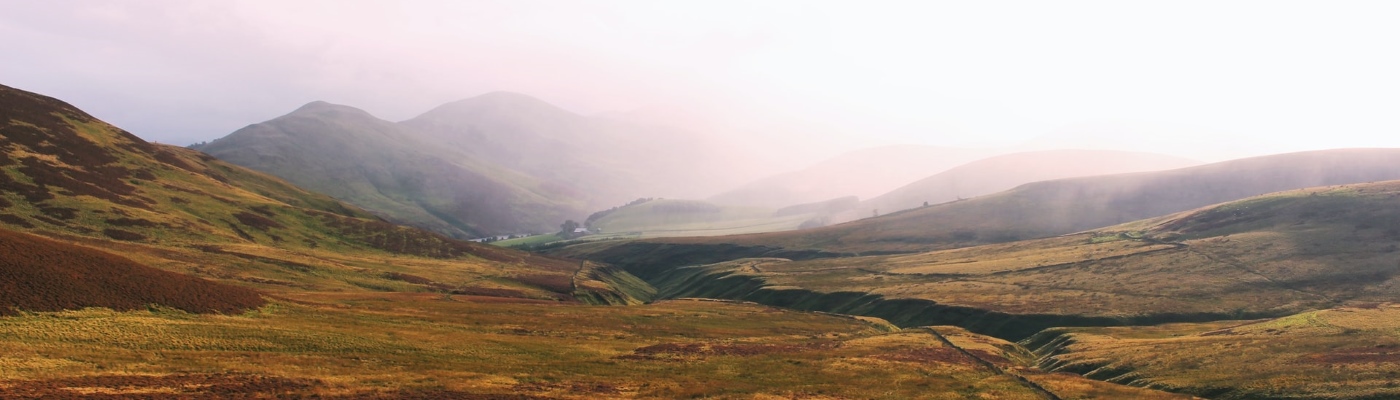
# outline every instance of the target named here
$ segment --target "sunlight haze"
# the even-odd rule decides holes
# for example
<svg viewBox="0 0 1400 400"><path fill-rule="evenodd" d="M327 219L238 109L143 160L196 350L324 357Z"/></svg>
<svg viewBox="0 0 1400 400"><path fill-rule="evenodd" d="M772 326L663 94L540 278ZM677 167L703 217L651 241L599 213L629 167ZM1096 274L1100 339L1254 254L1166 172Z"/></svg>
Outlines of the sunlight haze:
<svg viewBox="0 0 1400 400"><path fill-rule="evenodd" d="M788 159L770 168L797 168L850 149L896 144L1023 148L1108 148L1160 152L1206 160L1319 148L1400 146L1400 122L1388 116L1400 103L1400 56L1393 51L1400 36L1395 3L1243 1L1209 2L760 2L536 1L72 2L7 1L0 28L8 58L27 62L0 64L0 74L13 84L66 98L150 140L180 144L211 140L252 122L272 118L313 99L353 105L387 120L405 120L438 104L498 90L526 93L580 114L638 113L760 148L783 144Z"/></svg>

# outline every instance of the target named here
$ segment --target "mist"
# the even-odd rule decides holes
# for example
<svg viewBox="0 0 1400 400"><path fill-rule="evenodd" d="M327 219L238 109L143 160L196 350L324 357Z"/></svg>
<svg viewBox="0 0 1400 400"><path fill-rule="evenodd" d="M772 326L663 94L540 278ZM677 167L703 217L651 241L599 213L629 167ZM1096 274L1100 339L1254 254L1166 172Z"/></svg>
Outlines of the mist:
<svg viewBox="0 0 1400 400"><path fill-rule="evenodd" d="M147 140L181 145L212 140L318 100L357 107L387 121L406 121L443 104L498 91L526 94L581 116L663 127L664 135L688 131L675 144L658 139L651 146L685 146L698 134L712 151L701 154L712 181L685 183L650 196L708 197L779 173L799 171L856 150L901 145L965 148L983 155L1050 149L1094 149L1146 151L1207 162L1282 152L1345 147L1400 147L1400 121L1389 116L1400 104L1400 56L1387 50L1400 45L1397 5L1387 2L1308 3L1255 1L1130 4L1119 2L880 2L412 1L198 2L156 1L106 2L5 0L0 29L8 62L0 66L6 84L62 98ZM908 174L874 189L835 190L831 194L873 196L949 167L942 166Z"/></svg>

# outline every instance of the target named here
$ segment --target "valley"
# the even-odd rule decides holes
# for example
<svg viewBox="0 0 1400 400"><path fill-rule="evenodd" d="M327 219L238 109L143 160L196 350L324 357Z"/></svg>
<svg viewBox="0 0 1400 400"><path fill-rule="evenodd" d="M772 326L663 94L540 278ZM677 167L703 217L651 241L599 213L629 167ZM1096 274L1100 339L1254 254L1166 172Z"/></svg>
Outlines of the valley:
<svg viewBox="0 0 1400 400"><path fill-rule="evenodd" d="M518 96L501 93L439 110L408 128L348 107L319 102L200 147L208 151L150 143L59 100L7 87L0 91L0 340L0 398L229 397L589 399L596 398L958 398L1055 399L1128 398L1383 398L1396 395L1393 316L1400 293L1400 154L1393 149L1348 149L1293 153L1160 170L1186 161L1130 154L1120 167L1144 171L1067 177L1006 173L981 193L844 223L832 220L871 204L851 195L777 207L644 197L606 210L583 197L561 200L546 181L583 179L544 174L562 155L544 154L506 166L474 157L468 145L422 146L424 133L464 129L442 115L488 115L520 102L570 124L592 125ZM564 233L522 237L519 249L463 241L461 236L554 223L564 203L577 210L601 209L579 226L589 235L558 241ZM457 220L431 199L461 184L499 195L501 212L463 209ZM997 170L989 162L933 174L919 186ZM555 130L498 121L494 129ZM447 194L438 198L480 205L483 200ZM335 148L323 155L291 156L318 147ZM295 174L344 173L340 181ZM402 169L370 170L375 161ZM241 162L273 167L258 173Z"/></svg>

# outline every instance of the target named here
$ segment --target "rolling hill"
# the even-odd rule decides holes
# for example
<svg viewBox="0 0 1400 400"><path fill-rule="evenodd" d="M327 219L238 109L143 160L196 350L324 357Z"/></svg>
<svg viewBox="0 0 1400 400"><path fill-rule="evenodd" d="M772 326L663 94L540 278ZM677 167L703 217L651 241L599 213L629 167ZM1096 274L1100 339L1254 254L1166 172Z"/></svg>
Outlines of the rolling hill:
<svg viewBox="0 0 1400 400"><path fill-rule="evenodd" d="M358 208L190 149L151 144L55 99L0 86L0 242L3 267L29 267L29 271L5 270L4 283L31 282L6 289L0 299L35 295L35 286L54 288L68 284L90 296L121 301L18 306L23 311L0 319L0 397L98 397L537 398L830 397L853 398L965 397L971 394L999 398L1178 398L1182 396L1038 371L1033 355L1013 343L946 326L900 329L881 319L794 311L746 303L693 300L652 301L653 288L624 271L607 265L544 256L463 242L419 229L393 225ZM194 314L187 311L221 311L227 314ZM602 308L597 303L634 305Z"/></svg>
<svg viewBox="0 0 1400 400"><path fill-rule="evenodd" d="M998 150L953 148L915 145L899 145L865 149L842 154L804 169L763 178L710 197L706 200L719 204L778 208L851 196L866 199L885 193L908 183L978 159L1002 153Z"/></svg>
<svg viewBox="0 0 1400 400"><path fill-rule="evenodd" d="M1341 149L1284 154L1242 159L1173 170L1064 179L1032 183L992 195L908 210L826 227L797 231L701 238L673 238L599 244L558 253L579 256L607 251L609 258L646 253L653 259L664 259L679 252L708 255L700 260L679 256L676 260L715 262L768 254L786 257L795 253L903 253L962 247L1060 235L1174 213L1208 205L1279 191L1309 187L1400 179L1400 149Z"/></svg>
<svg viewBox="0 0 1400 400"><path fill-rule="evenodd" d="M610 260L653 283L661 297L704 297L754 301L770 305L880 317L901 326L956 325L981 333L1017 341L1049 327L1143 325L1175 322L1272 317L1348 304L1390 302L1400 298L1400 181L1312 188L1275 193L1082 233L1041 239L911 254L813 258L801 261L778 258L749 258L712 264L680 267L654 263L648 258Z"/></svg>
<svg viewBox="0 0 1400 400"><path fill-rule="evenodd" d="M291 291L363 291L368 290L454 292L574 301L580 263L459 241L419 229L393 225L354 207L190 149L148 143L58 100L7 87L0 87L0 164L0 226L118 254L137 263L169 271L276 293Z"/></svg>
<svg viewBox="0 0 1400 400"><path fill-rule="evenodd" d="M736 170L724 149L693 132L669 127L631 123L613 119L582 116L526 95L507 92L494 92L445 104L399 124L421 141L437 147L457 151L481 162L520 172L580 197L593 210L600 210L642 197L694 198L707 194L723 172Z"/></svg>
<svg viewBox="0 0 1400 400"><path fill-rule="evenodd" d="M1400 327L1400 306L1392 304L1363 304L1302 313L1274 319L1165 325L1153 327L1065 328L1050 329L1022 342L1035 352L1043 369L1063 373L1075 373L1120 384L1169 390L1213 399L1380 399L1400 397L1400 389L1394 382L1400 337L1395 333Z"/></svg>
<svg viewBox="0 0 1400 400"><path fill-rule="evenodd" d="M0 316L15 315L19 311L54 311L98 307L120 310L142 309L152 304L198 313L218 312L235 313L257 308L265 304L258 292L247 288L224 284L148 267L110 253L17 232L0 229Z"/></svg>
<svg viewBox="0 0 1400 400"><path fill-rule="evenodd" d="M195 148L222 160L274 175L293 183L367 209L393 222L413 225L459 238L528 232L549 232L565 219L574 218L588 210L579 194L572 189L544 182L524 174L475 160L467 156L419 139L402 126L376 118L360 109L314 101L286 115L241 129L227 136Z"/></svg>
<svg viewBox="0 0 1400 400"><path fill-rule="evenodd" d="M974 161L939 173L862 202L858 208L869 215L869 209L886 213L991 194L1011 189L1022 184L1056 179L1173 169L1194 166L1200 163L1191 160L1158 154L1101 150L1050 150L1007 154Z"/></svg>

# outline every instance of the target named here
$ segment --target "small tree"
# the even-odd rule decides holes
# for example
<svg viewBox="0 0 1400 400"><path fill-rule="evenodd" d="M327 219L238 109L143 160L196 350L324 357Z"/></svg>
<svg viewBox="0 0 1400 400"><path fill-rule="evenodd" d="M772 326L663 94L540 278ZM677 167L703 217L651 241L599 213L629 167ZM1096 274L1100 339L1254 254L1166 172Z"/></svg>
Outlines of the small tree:
<svg viewBox="0 0 1400 400"><path fill-rule="evenodd" d="M563 238L569 238L573 237L575 230L579 227L578 223L570 219L565 221L561 226L561 230L559 236Z"/></svg>

